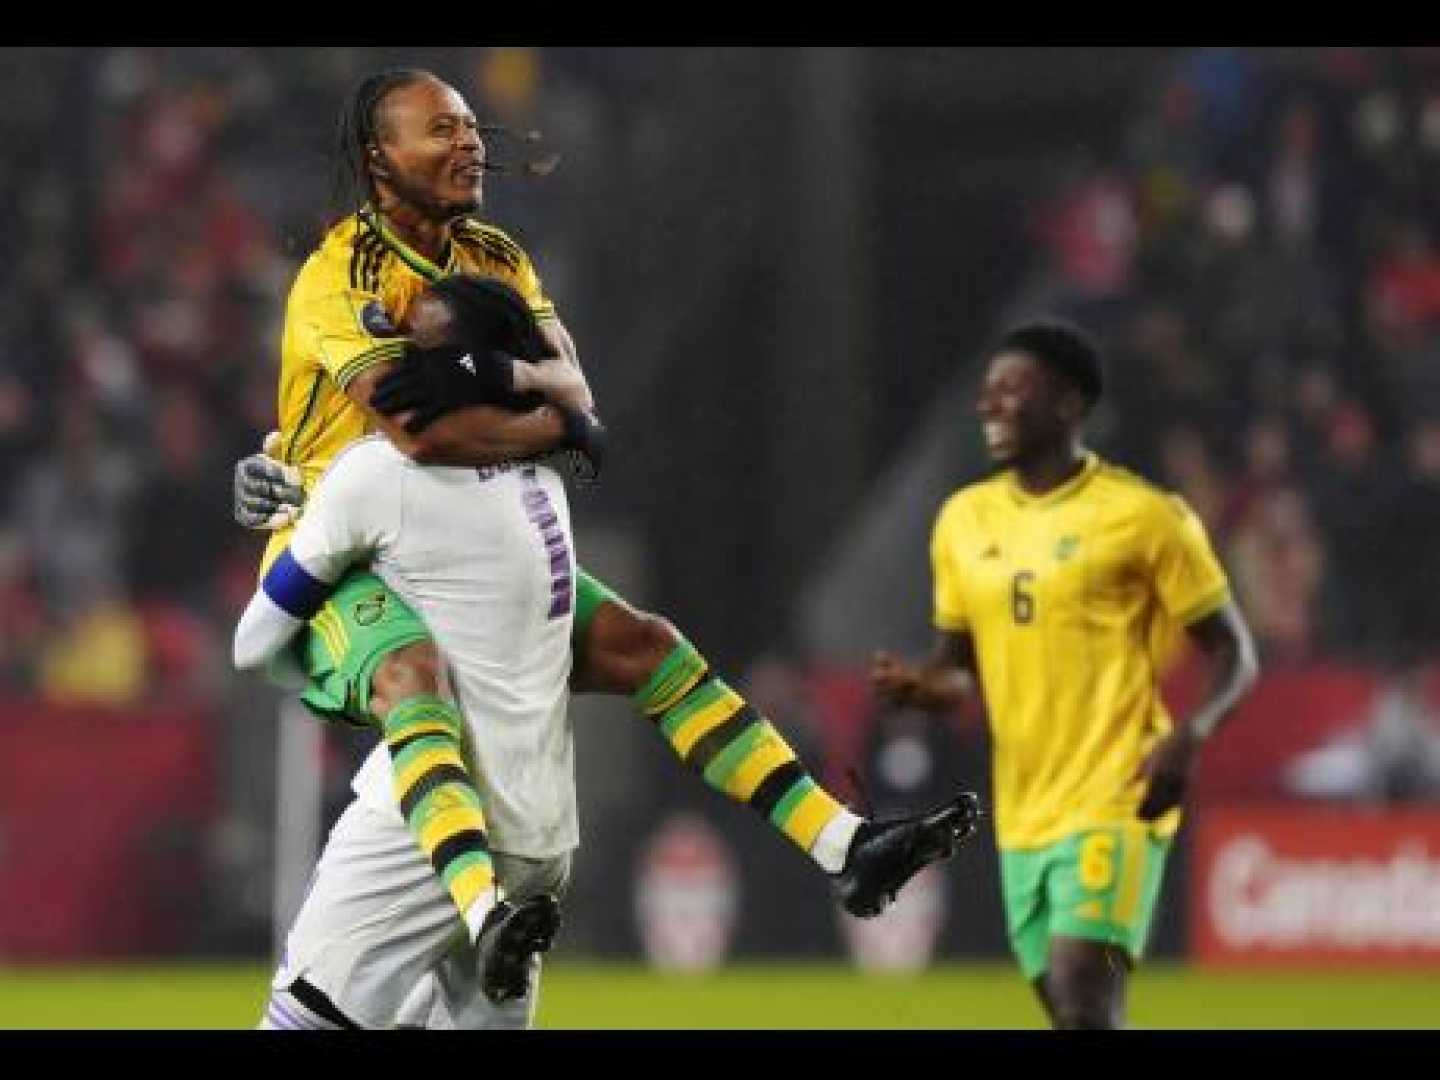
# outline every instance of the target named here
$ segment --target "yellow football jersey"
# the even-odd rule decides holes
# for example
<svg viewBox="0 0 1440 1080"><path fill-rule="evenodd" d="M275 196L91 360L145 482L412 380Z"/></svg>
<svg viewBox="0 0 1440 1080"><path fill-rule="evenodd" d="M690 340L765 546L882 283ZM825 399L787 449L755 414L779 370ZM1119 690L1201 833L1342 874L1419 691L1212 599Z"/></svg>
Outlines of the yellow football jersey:
<svg viewBox="0 0 1440 1080"><path fill-rule="evenodd" d="M1159 693L1155 646L1161 621L1182 627L1218 610L1229 598L1229 585L1198 519L1183 501L1090 454L1078 476L1041 497L1027 494L1010 471L954 492L939 512L931 538L935 624L939 630L971 634L992 732L997 834L1001 848L1041 848L1085 827L1133 822L1145 785L1130 781L1155 743L1173 727ZM1154 824L1157 836L1172 836L1180 821L1178 808Z"/></svg>
<svg viewBox="0 0 1440 1080"><path fill-rule="evenodd" d="M525 252L501 230L468 218L454 228L443 269L411 249L368 207L336 224L299 271L288 298L282 335L278 407L281 459L298 467L308 493L339 451L369 430L367 414L343 392L356 377L377 363L400 358L405 344L398 329L412 303L429 282L450 273L470 273L498 279L517 290L539 318L555 318L554 306L545 296L537 273ZM288 542L292 528L272 534L262 562L262 573Z"/></svg>

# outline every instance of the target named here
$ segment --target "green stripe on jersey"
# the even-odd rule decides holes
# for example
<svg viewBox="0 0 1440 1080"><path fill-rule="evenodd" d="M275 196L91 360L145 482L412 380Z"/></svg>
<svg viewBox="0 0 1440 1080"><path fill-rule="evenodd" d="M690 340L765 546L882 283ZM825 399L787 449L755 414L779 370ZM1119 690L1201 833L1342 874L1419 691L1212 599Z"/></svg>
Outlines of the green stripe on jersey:
<svg viewBox="0 0 1440 1080"><path fill-rule="evenodd" d="M293 464L295 460L295 451L300 438L311 418L320 388L326 373L321 369L316 372L314 378L301 419L292 435L288 446L283 456L283 460L288 464Z"/></svg>

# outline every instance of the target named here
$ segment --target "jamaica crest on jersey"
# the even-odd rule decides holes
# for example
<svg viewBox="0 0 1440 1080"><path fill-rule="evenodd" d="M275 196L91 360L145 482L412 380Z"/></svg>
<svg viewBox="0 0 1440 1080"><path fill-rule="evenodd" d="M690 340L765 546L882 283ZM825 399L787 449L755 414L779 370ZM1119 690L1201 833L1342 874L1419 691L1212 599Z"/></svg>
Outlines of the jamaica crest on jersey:
<svg viewBox="0 0 1440 1080"><path fill-rule="evenodd" d="M370 336L378 338L400 337L400 332L384 308L378 300L370 300L362 307L359 314L359 320L362 327Z"/></svg>
<svg viewBox="0 0 1440 1080"><path fill-rule="evenodd" d="M372 626L378 622L385 616L386 608L387 594L382 591L377 591L366 598L356 603L353 612L354 621L360 626L365 627Z"/></svg>

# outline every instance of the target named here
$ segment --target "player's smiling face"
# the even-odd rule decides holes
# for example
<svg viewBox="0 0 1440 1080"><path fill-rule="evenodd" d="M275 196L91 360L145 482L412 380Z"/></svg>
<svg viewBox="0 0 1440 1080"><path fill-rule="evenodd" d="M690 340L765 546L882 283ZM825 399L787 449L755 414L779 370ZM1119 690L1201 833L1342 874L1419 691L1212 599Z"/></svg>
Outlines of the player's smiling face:
<svg viewBox="0 0 1440 1080"><path fill-rule="evenodd" d="M380 116L380 162L374 176L380 189L430 216L445 219L477 211L482 203L485 150L474 115L459 92L439 81L427 78L394 90L384 98Z"/></svg>
<svg viewBox="0 0 1440 1080"><path fill-rule="evenodd" d="M1064 422L1057 403L1057 389L1048 369L1025 351L1007 350L996 354L989 364L978 395L977 404L985 446L992 460L1001 465L1015 464L1063 434Z"/></svg>

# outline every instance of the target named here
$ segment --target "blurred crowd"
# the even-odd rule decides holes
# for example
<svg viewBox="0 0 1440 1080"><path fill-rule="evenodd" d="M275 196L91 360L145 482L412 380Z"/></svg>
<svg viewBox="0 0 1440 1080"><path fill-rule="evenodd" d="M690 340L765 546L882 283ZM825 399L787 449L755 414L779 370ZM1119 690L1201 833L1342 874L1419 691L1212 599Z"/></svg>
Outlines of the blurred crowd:
<svg viewBox="0 0 1440 1080"><path fill-rule="evenodd" d="M256 138L275 102L263 65L226 65L218 55L115 50L98 54L56 49L28 51L25 64L5 64L12 141L31 152L6 155L4 183L15 256L4 264L0 428L7 484L0 580L9 615L0 642L4 680L53 700L124 701L212 692L223 677L225 627L248 591L254 553L226 519L228 465L270 425L274 390L277 296L294 265L281 254L273 203L265 202L254 171L231 148Z"/></svg>
<svg viewBox="0 0 1440 1080"><path fill-rule="evenodd" d="M0 64L0 81L9 105L2 126L15 151L0 164L0 212L12 255L0 267L0 459L6 481L0 531L0 686L57 701L129 702L219 697L229 682L228 636L251 591L261 541L230 522L230 469L273 426L281 304L300 262L340 210L327 139L341 97L380 60L367 50L69 49L24 49L23 62Z"/></svg>
<svg viewBox="0 0 1440 1080"><path fill-rule="evenodd" d="M1079 162L1054 203L1033 221L1049 260L1045 298L1098 333L1109 356L1108 402L1096 422L1099 445L1186 496L1213 533L1270 665L1332 657L1403 669L1440 652L1440 269L1440 49L1204 49L1181 57L1115 153Z"/></svg>

